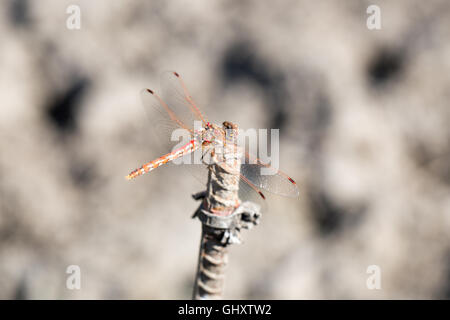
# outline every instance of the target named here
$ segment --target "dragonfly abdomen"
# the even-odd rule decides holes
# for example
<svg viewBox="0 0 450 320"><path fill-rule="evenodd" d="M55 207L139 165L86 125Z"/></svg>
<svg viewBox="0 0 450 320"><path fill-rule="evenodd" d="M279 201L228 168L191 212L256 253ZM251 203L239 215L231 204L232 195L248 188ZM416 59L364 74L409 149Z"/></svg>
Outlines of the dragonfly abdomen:
<svg viewBox="0 0 450 320"><path fill-rule="evenodd" d="M183 146L167 154L145 164L139 168L131 172L126 178L128 180L132 179L149 172L168 162L176 159L192 152L199 146L199 142L196 140L191 140L190 142Z"/></svg>

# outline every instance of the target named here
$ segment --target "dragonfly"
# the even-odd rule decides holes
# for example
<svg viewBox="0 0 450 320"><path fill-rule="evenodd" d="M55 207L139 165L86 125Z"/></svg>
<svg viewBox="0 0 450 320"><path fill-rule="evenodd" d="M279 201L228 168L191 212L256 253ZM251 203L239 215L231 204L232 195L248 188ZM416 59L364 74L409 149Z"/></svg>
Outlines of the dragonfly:
<svg viewBox="0 0 450 320"><path fill-rule="evenodd" d="M202 159L207 155L213 154L216 147L223 144L225 137L223 132L218 125L209 122L197 106L189 92L182 78L176 71L166 71L161 76L162 97L153 90L144 88L141 92L141 98L145 107L155 121L154 125L160 139L165 141L165 144L173 143L169 138L174 129L184 129L189 135L188 142L173 149L165 155L144 164L127 175L126 179L131 180L150 172L163 165L201 150ZM264 162L248 151L243 151L239 173L239 181L246 189L254 191L261 199L266 200L263 191L290 197L298 197L299 193L296 182L285 173L279 170L273 170L273 174L262 174L262 168L272 169L270 164ZM229 170L226 160L214 164ZM232 127L232 123L225 121L222 125ZM201 125L195 129L194 120ZM228 144L237 142L227 139ZM203 166L205 167L209 164L205 161ZM235 149L243 150L236 145Z"/></svg>

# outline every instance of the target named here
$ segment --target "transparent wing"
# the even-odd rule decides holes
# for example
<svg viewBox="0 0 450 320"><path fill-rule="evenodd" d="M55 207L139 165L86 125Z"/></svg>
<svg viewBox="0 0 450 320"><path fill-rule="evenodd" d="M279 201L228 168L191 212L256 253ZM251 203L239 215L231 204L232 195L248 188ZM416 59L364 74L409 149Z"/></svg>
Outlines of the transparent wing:
<svg viewBox="0 0 450 320"><path fill-rule="evenodd" d="M193 128L194 120L202 121L203 125L207 121L198 108L190 95L184 82L177 72L167 71L161 74L160 78L161 92L159 93L152 89L144 89L141 93L145 107L152 109L156 109L158 112L167 113L168 119L175 122L178 126L186 128Z"/></svg>
<svg viewBox="0 0 450 320"><path fill-rule="evenodd" d="M185 130L186 137L189 135L194 138L194 120L200 121L199 125L204 126L205 119L195 104L180 76L176 72L166 71L160 75L161 89L161 95L151 89L143 89L141 92L141 97L146 114L150 121L151 129L153 136L162 152L167 152L172 150L183 133L181 129Z"/></svg>
<svg viewBox="0 0 450 320"><path fill-rule="evenodd" d="M176 116L158 96L147 89L143 89L141 92L141 97L145 112L149 120L149 131L152 137L153 143L149 144L158 152L163 154L172 151L178 144L182 144L181 138L185 135L186 144L189 140L194 138L193 131L182 123ZM178 134L181 139L176 140Z"/></svg>
<svg viewBox="0 0 450 320"><path fill-rule="evenodd" d="M239 188L239 197L241 201L250 201L259 205L264 212L267 208L267 204L266 197L263 190L256 186L247 179L241 173L240 177Z"/></svg>
<svg viewBox="0 0 450 320"><path fill-rule="evenodd" d="M256 157L253 153L246 150L245 144L242 140L240 143L233 142L228 148L228 152L237 152L242 153L240 169L240 179L244 182L264 199L265 197L263 193L265 191L279 195L291 197L299 197L299 192L298 187L293 179L283 172L262 161ZM233 171L232 167L230 167L222 157L219 164L222 167L227 171Z"/></svg>
<svg viewBox="0 0 450 320"><path fill-rule="evenodd" d="M262 209L266 209L266 198L262 190L257 186L252 183L244 176L240 173L239 185L239 189L238 193L240 201L250 201L259 205ZM233 172L233 169L225 162L216 162L216 164L220 166L225 170L229 172Z"/></svg>
<svg viewBox="0 0 450 320"><path fill-rule="evenodd" d="M162 73L160 77L161 87L161 97L182 123L193 129L195 120L202 122L202 127L207 122L204 116L200 111L190 95L184 82L178 73L171 71L167 71Z"/></svg>
<svg viewBox="0 0 450 320"><path fill-rule="evenodd" d="M241 174L245 180L257 187L275 194L291 197L299 197L299 192L298 187L293 179L283 172L272 167L268 164L263 163L262 161L255 156L245 151L245 160L241 165Z"/></svg>
<svg viewBox="0 0 450 320"><path fill-rule="evenodd" d="M200 148L195 151L197 152L185 156L183 161L186 165L183 166L183 170L185 170L191 174L200 184L201 188L205 188L207 183L208 177L208 167L205 165L198 162L199 157L209 157L211 152L211 148Z"/></svg>

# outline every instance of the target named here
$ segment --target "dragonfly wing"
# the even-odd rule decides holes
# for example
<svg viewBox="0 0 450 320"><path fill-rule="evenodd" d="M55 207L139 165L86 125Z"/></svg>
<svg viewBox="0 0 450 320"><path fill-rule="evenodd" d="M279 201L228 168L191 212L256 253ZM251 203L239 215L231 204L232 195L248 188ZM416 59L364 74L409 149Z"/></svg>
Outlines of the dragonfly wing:
<svg viewBox="0 0 450 320"><path fill-rule="evenodd" d="M190 94L183 80L178 73L171 71L166 71L161 74L160 79L162 92L161 93L162 99L166 102L168 107L174 112L180 121L191 128L194 128L194 121L200 121L203 127L206 122L205 118L198 108Z"/></svg>
<svg viewBox="0 0 450 320"><path fill-rule="evenodd" d="M241 175L249 182L257 187L275 194L291 197L299 197L299 192L298 187L293 179L283 172L274 168L270 165L263 162L255 156L252 155L246 152L241 167Z"/></svg>
<svg viewBox="0 0 450 320"><path fill-rule="evenodd" d="M143 89L141 92L141 97L145 111L150 123L150 126L153 138L159 147L158 151L164 153L172 151L177 146L183 145L193 139L194 137L193 131L178 118L177 114L153 91L149 89Z"/></svg>
<svg viewBox="0 0 450 320"><path fill-rule="evenodd" d="M200 184L198 187L205 188L208 178L208 167L202 163L198 163L198 161L201 161L200 157L208 157L212 151L209 148L205 149L200 148L190 155L186 155L184 159L183 158L184 163L189 163L182 168L190 173Z"/></svg>
<svg viewBox="0 0 450 320"><path fill-rule="evenodd" d="M152 89L143 89L141 92L141 97L145 111L150 122L154 138L160 147L161 151L166 152L171 151L175 145L179 146L181 144L188 141L194 137L194 129L200 129L199 127L194 128L194 121L197 120L201 126L204 126L204 117L196 106L185 85L178 73L170 71L166 71L160 75L161 89L161 95ZM186 136L186 139L180 140L180 136Z"/></svg>
<svg viewBox="0 0 450 320"><path fill-rule="evenodd" d="M295 197L299 197L299 191L297 186L294 180L286 177L278 171L277 173L273 174L266 175L261 173L263 168L268 168L257 164L241 164L241 174L251 183L256 186L269 192L284 196Z"/></svg>

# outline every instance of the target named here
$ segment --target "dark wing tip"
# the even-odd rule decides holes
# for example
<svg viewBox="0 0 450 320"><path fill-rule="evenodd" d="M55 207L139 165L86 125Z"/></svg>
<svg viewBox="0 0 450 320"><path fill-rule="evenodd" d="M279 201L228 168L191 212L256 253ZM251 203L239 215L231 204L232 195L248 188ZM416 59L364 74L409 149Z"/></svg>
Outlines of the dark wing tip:
<svg viewBox="0 0 450 320"><path fill-rule="evenodd" d="M266 198L262 192L260 191L258 191L259 195L265 200Z"/></svg>
<svg viewBox="0 0 450 320"><path fill-rule="evenodd" d="M152 94L154 94L154 93L151 89L147 89L145 90Z"/></svg>
<svg viewBox="0 0 450 320"><path fill-rule="evenodd" d="M177 72L173 72L173 74L177 77L179 77L179 74Z"/></svg>

